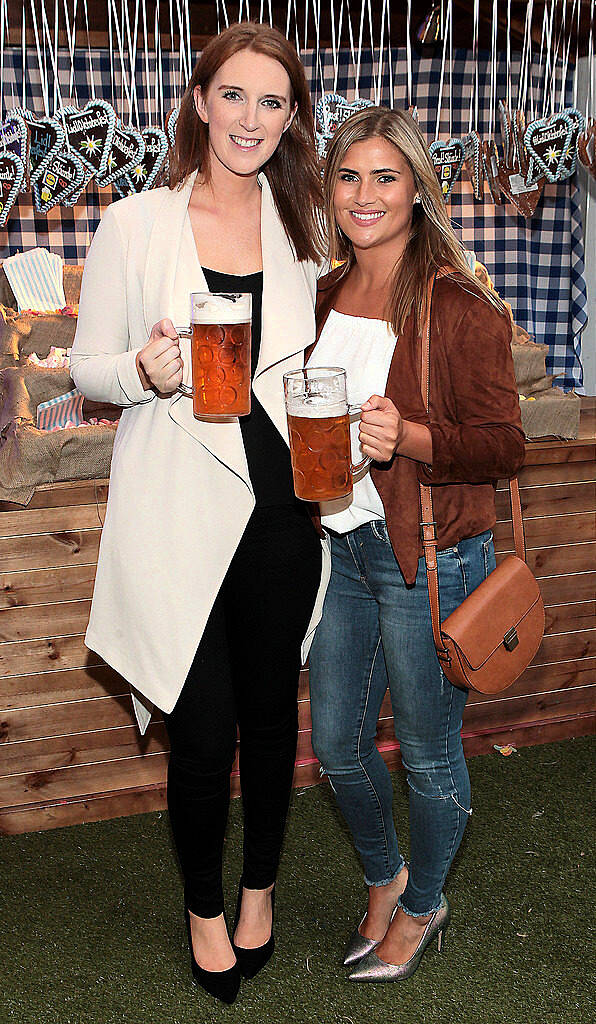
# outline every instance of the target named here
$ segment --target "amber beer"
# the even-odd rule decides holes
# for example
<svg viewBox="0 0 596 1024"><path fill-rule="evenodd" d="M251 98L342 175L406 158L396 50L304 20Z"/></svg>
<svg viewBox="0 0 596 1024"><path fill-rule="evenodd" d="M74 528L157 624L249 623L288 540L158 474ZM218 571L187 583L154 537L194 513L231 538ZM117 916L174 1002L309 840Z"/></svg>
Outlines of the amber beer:
<svg viewBox="0 0 596 1024"><path fill-rule="evenodd" d="M176 328L180 337L190 337L191 344L192 387L182 383L178 389L193 399L193 412L196 418L217 421L250 414L251 404L251 295L247 293L214 293L203 292L191 294L191 328Z"/></svg>
<svg viewBox="0 0 596 1024"><path fill-rule="evenodd" d="M316 501L325 501L347 496L352 489L349 417L347 412L343 414L319 417L299 416L288 414L289 435L295 495L303 500Z"/></svg>
<svg viewBox="0 0 596 1024"><path fill-rule="evenodd" d="M283 379L295 492L297 497L307 501L324 502L349 496L352 492L355 473L362 469L371 461L365 457L356 466L352 462L350 427L350 414L360 410L359 406L348 406L346 388L346 370L340 367L307 367L285 373Z"/></svg>

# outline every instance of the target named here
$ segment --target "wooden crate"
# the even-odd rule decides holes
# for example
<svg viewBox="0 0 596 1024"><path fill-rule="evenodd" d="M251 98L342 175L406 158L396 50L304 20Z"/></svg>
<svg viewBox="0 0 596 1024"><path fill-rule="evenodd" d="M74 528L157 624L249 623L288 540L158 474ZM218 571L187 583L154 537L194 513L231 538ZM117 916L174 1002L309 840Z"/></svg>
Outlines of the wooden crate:
<svg viewBox="0 0 596 1024"><path fill-rule="evenodd" d="M164 725L157 715L142 739L137 732L127 683L84 646L108 483L104 480L50 485L38 489L28 508L0 503L0 831L15 833L164 808L167 747ZM488 752L495 743L534 744L593 732L596 720L596 548L595 525L596 511L594 401L584 400L581 436L577 442L530 442L520 481L530 565L538 576L546 607L546 634L532 666L501 698L471 694L464 720L464 744L468 755ZM299 692L299 735L295 785L310 785L319 780L319 769L310 744L311 727L307 671L302 671ZM399 764L399 748L394 735L389 697L385 698L377 731L380 750L391 767ZM497 494L498 524L494 535L499 558L513 548L507 493L503 485ZM232 792L239 792L235 771Z"/></svg>

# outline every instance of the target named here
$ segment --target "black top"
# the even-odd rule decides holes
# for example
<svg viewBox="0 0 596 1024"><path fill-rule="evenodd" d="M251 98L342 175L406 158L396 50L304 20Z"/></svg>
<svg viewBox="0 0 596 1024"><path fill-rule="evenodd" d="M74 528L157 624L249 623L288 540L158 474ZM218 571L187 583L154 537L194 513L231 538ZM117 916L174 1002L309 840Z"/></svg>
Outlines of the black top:
<svg viewBox="0 0 596 1024"><path fill-rule="evenodd" d="M293 505L297 503L294 493L290 457L288 446L252 391L251 394L251 414L239 418L251 481L254 491L257 506ZM251 362L251 377L254 377L259 355L262 325L262 299L263 271L247 275L230 275L202 267L209 290L213 292L250 292L252 297Z"/></svg>

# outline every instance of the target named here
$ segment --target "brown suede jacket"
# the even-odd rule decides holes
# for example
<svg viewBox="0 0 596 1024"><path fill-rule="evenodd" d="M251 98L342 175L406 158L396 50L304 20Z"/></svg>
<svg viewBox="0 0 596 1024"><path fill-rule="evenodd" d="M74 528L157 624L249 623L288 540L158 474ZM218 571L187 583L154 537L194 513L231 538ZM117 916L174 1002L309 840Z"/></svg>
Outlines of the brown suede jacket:
<svg viewBox="0 0 596 1024"><path fill-rule="evenodd" d="M430 356L430 417L426 413L420 387L421 342L411 314L394 349L385 392L405 419L428 425L432 435L433 467L396 454L388 464L373 463L370 473L384 505L389 535L398 564L407 583L414 583L421 555L419 482L433 485L433 502L439 551L453 546L461 540L491 529L495 523L495 487L498 479L513 477L524 463L525 446L511 352L511 320L493 307L472 282L455 272L436 280L432 297ZM342 268L338 268L320 280L316 308L318 338L337 295ZM307 354L308 359L316 346L316 341Z"/></svg>

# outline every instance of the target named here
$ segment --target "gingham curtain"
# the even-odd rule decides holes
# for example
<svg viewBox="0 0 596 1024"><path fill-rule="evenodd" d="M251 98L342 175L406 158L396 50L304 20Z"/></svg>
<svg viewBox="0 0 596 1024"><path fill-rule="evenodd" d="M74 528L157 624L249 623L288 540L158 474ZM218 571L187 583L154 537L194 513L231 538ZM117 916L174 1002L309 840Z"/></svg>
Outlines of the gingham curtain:
<svg viewBox="0 0 596 1024"><path fill-rule="evenodd" d="M535 216L527 223L510 205L494 206L487 191L483 202L475 201L466 174L450 195L450 213L455 228L465 244L486 265L498 291L512 307L516 321L549 350L547 368L566 389L582 385L580 356L581 334L587 320L582 231L578 189L574 178L545 188ZM114 199L111 188L99 189L93 180L74 209L56 207L44 216L33 210L30 194L21 195L0 238L0 257L34 246L44 246L62 255L68 262L82 262L104 208ZM81 106L91 98L91 65L96 95L112 103L127 123L128 113L122 93L119 61L115 59L113 78L107 50L76 50L74 78L77 102ZM453 98L449 104L449 75L445 83L440 138L448 138L450 104L453 136L467 134L471 92L474 84L474 65L470 51L459 50L455 52L452 74ZM419 112L420 127L430 142L434 139L441 68L441 59L419 59L413 54L412 95ZM407 107L407 65L405 49L393 49L390 75L386 54L381 78L380 103L389 105L391 84L395 107ZM323 89L333 91L335 73L332 50L322 50L318 56L311 50L301 52L314 103ZM5 54L4 100L8 109L21 103L23 73L20 50L9 48ZM488 137L490 110L490 55L479 54L479 114L477 127L482 137ZM162 72L165 112L179 102L180 66L177 53L162 53ZM362 50L358 95L374 100L378 79L378 51ZM349 100L355 99L356 70L348 50L339 52L337 91ZM147 126L149 106L144 54L137 55L136 82L140 127ZM38 115L44 114L38 70L29 65L25 76L27 107ZM498 99L506 96L506 61L502 54L497 67ZM60 83L68 83L71 64L67 51L59 53ZM155 88L155 58L150 55L149 76L151 97ZM519 81L519 55L512 59L512 82ZM535 96L540 96L541 69L534 68ZM571 103L571 74L566 86L566 105Z"/></svg>

